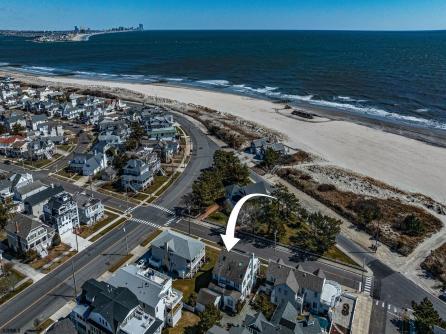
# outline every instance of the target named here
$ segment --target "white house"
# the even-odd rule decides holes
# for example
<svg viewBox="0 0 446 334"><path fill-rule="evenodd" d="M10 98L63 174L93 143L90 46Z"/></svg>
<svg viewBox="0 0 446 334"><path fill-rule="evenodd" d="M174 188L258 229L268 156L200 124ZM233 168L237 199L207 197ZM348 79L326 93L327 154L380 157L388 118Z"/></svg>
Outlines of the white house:
<svg viewBox="0 0 446 334"><path fill-rule="evenodd" d="M104 207L100 199L89 196L85 194L80 194L76 197L76 201L78 206L79 218L80 224L87 225L92 225L102 219L104 215Z"/></svg>
<svg viewBox="0 0 446 334"><path fill-rule="evenodd" d="M82 284L82 291L77 304L71 312L70 317L74 324L79 334L110 334L161 334L162 326L162 321L148 314L142 309L136 296L127 288L120 287L116 288L106 283L91 279Z"/></svg>
<svg viewBox="0 0 446 334"><path fill-rule="evenodd" d="M65 233L70 232L75 228L79 226L79 217L77 204L69 193L65 192L51 198L48 203L44 205L43 209L44 219L46 223L54 227L60 235Z"/></svg>
<svg viewBox="0 0 446 334"><path fill-rule="evenodd" d="M246 298L251 293L252 289L255 284L258 271L260 267L260 262L258 258L253 255L249 256L224 250L225 251L220 252L219 258L212 272L213 283L209 284L209 289L222 295L221 307L235 311L238 302L243 302Z"/></svg>
<svg viewBox="0 0 446 334"><path fill-rule="evenodd" d="M138 299L143 310L149 314L163 321L164 324L171 327L175 326L181 318L182 302L182 293L172 287L172 279L168 276L161 273L153 269L143 269L133 264L120 268L107 282L115 287L124 287L129 289Z"/></svg>

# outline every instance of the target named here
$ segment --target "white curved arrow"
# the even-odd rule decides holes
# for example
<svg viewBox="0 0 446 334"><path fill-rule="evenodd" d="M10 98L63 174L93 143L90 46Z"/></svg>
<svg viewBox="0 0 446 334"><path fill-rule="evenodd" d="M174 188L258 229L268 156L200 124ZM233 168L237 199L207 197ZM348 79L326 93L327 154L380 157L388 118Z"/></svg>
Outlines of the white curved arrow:
<svg viewBox="0 0 446 334"><path fill-rule="evenodd" d="M263 194L258 193L252 194L245 196L238 201L231 212L228 221L226 230L226 234L221 234L221 237L228 251L230 251L237 243L240 239L234 237L236 223L240 209L244 204L245 202L254 197L262 197L275 198L275 197Z"/></svg>

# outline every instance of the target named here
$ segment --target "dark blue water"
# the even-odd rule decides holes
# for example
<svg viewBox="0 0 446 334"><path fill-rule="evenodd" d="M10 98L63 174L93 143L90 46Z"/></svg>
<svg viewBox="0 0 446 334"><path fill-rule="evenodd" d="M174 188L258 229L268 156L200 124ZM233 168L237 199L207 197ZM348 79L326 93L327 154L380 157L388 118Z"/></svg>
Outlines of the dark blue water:
<svg viewBox="0 0 446 334"><path fill-rule="evenodd" d="M124 80L150 82L164 80L172 83L199 86L298 102L303 101L320 106L340 108L349 112L420 126L446 129L446 32L368 32L240 31L148 31L94 36L88 42L43 44L30 42L22 38L0 37L0 63L18 66L22 70L37 73L59 75L91 76L112 80Z"/></svg>

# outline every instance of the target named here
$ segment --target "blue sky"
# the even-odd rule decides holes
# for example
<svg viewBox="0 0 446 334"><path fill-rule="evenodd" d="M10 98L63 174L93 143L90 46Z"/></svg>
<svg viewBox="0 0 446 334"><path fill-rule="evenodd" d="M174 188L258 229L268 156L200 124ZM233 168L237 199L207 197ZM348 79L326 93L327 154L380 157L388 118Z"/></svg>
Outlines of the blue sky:
<svg viewBox="0 0 446 334"><path fill-rule="evenodd" d="M142 22L146 29L339 29L362 30L409 30L446 29L446 0L264 0L88 0L67 1L63 0L0 0L0 29L34 29L63 30L72 29L74 25L102 28L121 25L131 26Z"/></svg>

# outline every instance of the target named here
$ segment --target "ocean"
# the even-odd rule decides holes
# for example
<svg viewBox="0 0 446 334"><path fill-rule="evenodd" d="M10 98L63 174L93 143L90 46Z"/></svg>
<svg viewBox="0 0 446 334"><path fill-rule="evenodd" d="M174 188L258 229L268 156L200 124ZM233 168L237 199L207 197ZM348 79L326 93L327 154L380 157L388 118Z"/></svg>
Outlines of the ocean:
<svg viewBox="0 0 446 334"><path fill-rule="evenodd" d="M93 36L86 42L36 44L24 38L0 36L0 66L37 74L50 75L67 75L83 78L143 82L166 82L171 84L193 86L277 100L286 100L293 104L304 103L326 108L333 108L354 114L413 126L446 130L446 31L430 32L355 32L333 31L147 31Z"/></svg>

